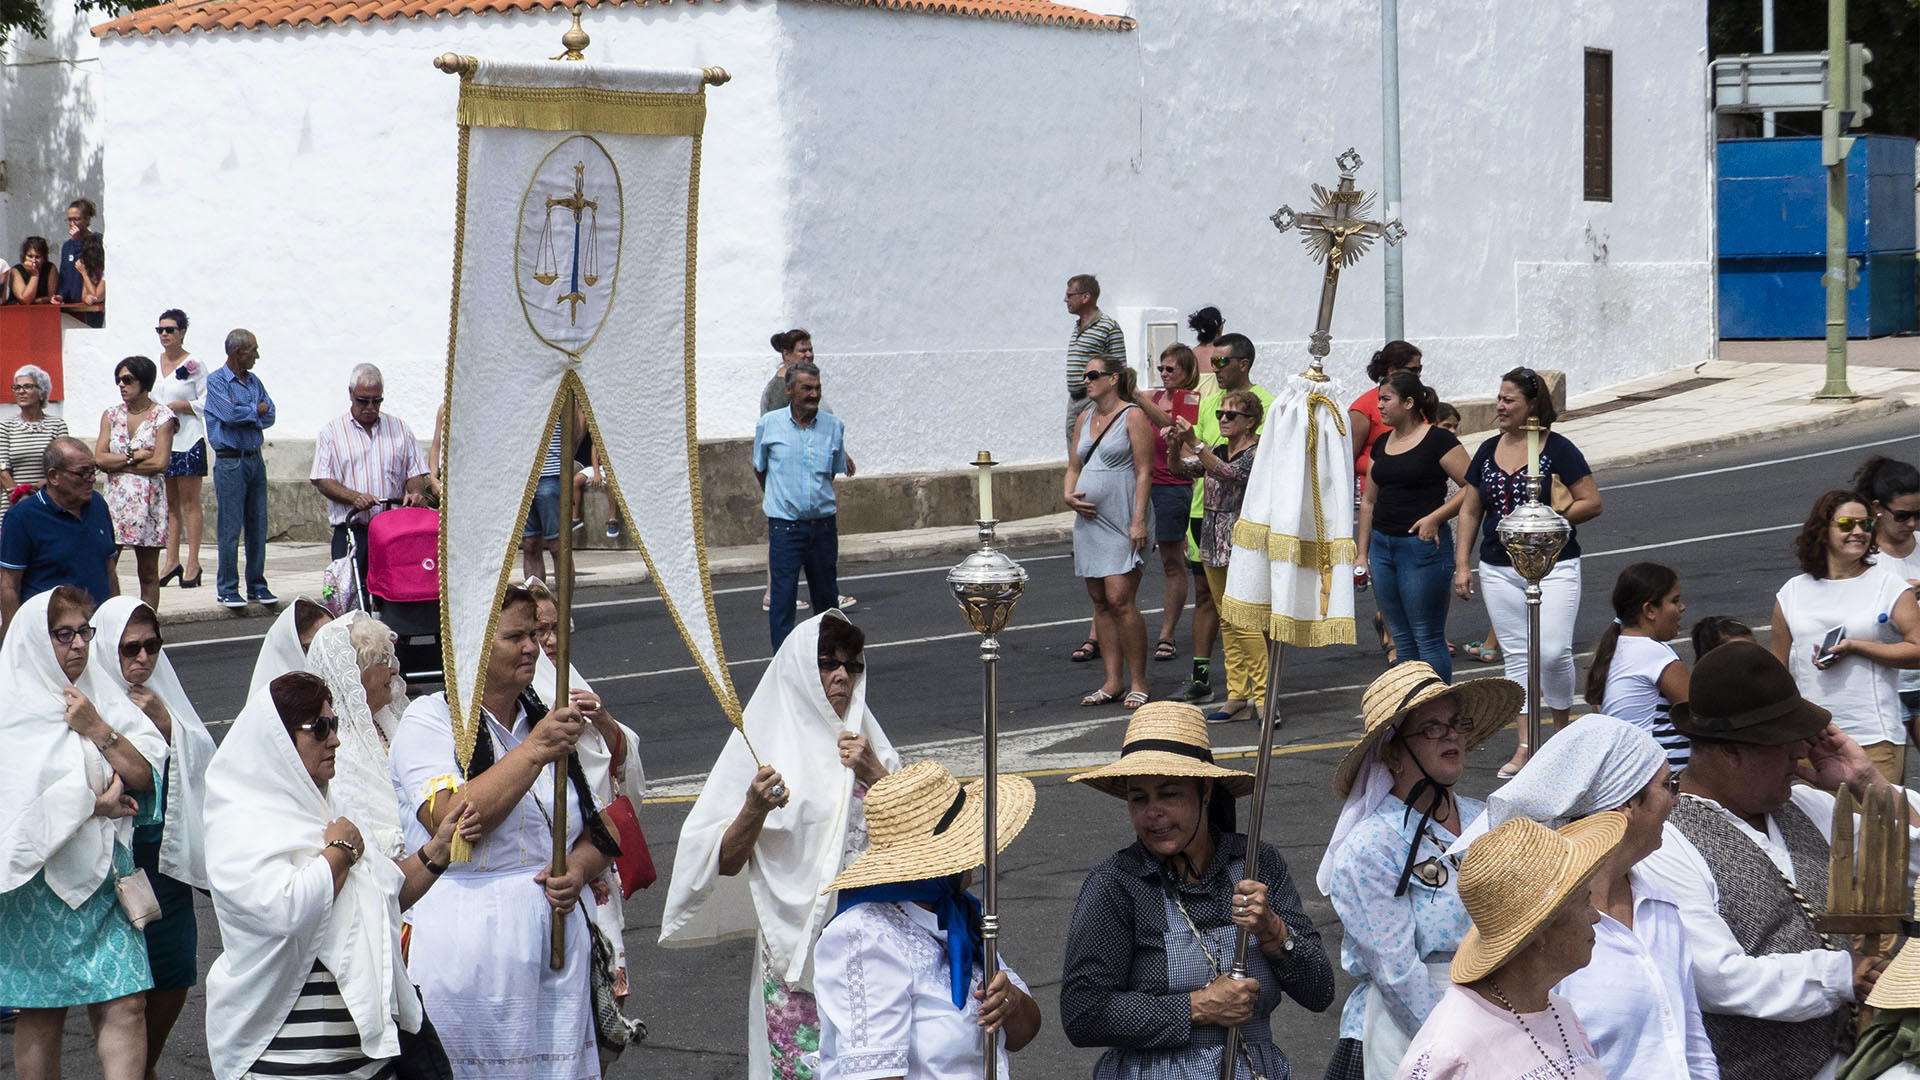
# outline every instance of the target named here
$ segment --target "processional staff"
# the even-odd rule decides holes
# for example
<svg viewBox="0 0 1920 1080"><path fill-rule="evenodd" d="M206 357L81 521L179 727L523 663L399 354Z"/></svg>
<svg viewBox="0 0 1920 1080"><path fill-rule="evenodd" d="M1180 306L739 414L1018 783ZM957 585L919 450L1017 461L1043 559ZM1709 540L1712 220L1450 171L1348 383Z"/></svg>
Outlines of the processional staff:
<svg viewBox="0 0 1920 1080"><path fill-rule="evenodd" d="M1247 830L1247 878L1259 879L1259 855L1279 690L1283 643L1312 646L1354 640L1351 612L1343 618L1333 614L1334 570L1341 561L1352 562L1351 493L1344 480L1351 458L1341 406L1328 395L1331 383L1322 366L1331 346L1331 324L1341 272L1362 257L1378 238L1393 246L1406 237L1406 230L1397 219L1383 223L1366 219L1376 195L1356 189L1355 177L1363 161L1351 147L1335 159L1341 177L1334 190L1313 184L1314 208L1302 214L1284 205L1269 218L1281 233L1298 228L1311 259L1325 265L1316 326L1309 340L1310 365L1276 397L1276 414L1267 424L1280 450L1262 449L1248 486L1254 518L1236 527L1227 596L1220 600L1222 618L1262 631L1268 638L1267 698L1255 771L1256 779ZM1242 1052L1239 1027L1229 1028L1221 1063L1221 1080L1235 1080L1235 1065ZM1238 928L1230 978L1248 979L1249 932ZM1276 487L1270 478L1277 472L1296 469L1302 459L1308 467L1304 485L1288 482ZM1304 614L1292 603L1300 589L1316 591L1305 571L1317 577L1317 599ZM1292 506L1266 499L1273 490L1302 491L1308 498ZM1323 456L1336 475L1321 475ZM1304 435L1299 451L1289 441ZM1339 586L1351 592L1351 576Z"/></svg>

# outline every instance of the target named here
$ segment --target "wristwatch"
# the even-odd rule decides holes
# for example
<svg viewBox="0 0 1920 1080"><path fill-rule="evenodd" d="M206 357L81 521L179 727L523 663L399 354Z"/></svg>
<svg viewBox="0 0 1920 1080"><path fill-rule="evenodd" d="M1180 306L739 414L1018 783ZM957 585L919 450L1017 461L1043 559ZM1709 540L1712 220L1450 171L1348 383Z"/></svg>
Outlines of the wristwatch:
<svg viewBox="0 0 1920 1080"><path fill-rule="evenodd" d="M121 734L116 730L110 728L109 736L105 741L96 744L97 748L103 751L110 749L121 739Z"/></svg>
<svg viewBox="0 0 1920 1080"><path fill-rule="evenodd" d="M435 864L428 855L424 844L417 852L422 865L429 873L435 876L442 875L449 867L450 863Z"/></svg>

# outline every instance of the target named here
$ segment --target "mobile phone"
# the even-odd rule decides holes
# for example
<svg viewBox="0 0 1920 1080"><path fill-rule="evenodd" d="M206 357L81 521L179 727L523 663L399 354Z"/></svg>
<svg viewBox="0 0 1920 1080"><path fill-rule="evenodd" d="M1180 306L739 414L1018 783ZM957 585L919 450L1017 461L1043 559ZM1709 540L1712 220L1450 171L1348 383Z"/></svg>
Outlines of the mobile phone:
<svg viewBox="0 0 1920 1080"><path fill-rule="evenodd" d="M1826 634L1816 652L1814 662L1817 667L1825 668L1830 666L1839 659L1832 654L1832 650L1845 636L1845 626L1837 626L1830 629Z"/></svg>

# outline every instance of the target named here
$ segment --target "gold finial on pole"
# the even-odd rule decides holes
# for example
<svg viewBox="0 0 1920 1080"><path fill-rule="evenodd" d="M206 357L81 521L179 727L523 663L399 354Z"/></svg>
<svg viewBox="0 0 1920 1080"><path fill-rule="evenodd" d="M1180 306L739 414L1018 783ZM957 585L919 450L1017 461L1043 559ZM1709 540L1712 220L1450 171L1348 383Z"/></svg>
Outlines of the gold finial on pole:
<svg viewBox="0 0 1920 1080"><path fill-rule="evenodd" d="M706 84L716 86L723 85L730 81L732 77L724 67L703 67L704 80Z"/></svg>
<svg viewBox="0 0 1920 1080"><path fill-rule="evenodd" d="M444 73L462 76L470 76L477 71L478 61L476 57L448 52L435 58L432 64Z"/></svg>
<svg viewBox="0 0 1920 1080"><path fill-rule="evenodd" d="M590 43L590 36L582 29L579 5L575 4L571 9L572 25L562 36L563 53L550 58L554 60L585 61L584 50Z"/></svg>

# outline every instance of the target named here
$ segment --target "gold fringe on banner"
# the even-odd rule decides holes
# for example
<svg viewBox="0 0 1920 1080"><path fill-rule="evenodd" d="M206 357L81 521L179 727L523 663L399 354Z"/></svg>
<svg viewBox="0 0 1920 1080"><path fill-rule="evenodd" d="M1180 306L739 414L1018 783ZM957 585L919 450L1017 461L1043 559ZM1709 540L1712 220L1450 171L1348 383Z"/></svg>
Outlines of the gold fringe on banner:
<svg viewBox="0 0 1920 1080"><path fill-rule="evenodd" d="M1323 556L1334 564L1353 562L1357 557L1357 548L1353 539L1343 538L1324 543L1286 534L1272 532L1268 526L1242 518L1234 526L1232 542L1235 547L1264 552L1271 559L1310 569L1320 568Z"/></svg>
<svg viewBox="0 0 1920 1080"><path fill-rule="evenodd" d="M1276 614L1271 617L1268 632L1270 637L1286 645L1302 647L1317 647L1334 644L1353 644L1356 640L1354 618L1347 617L1307 620Z"/></svg>
<svg viewBox="0 0 1920 1080"><path fill-rule="evenodd" d="M705 89L692 94L614 91L580 87L565 88L502 86L462 79L457 122L464 127L491 127L562 131L584 131L628 135L701 136L706 114Z"/></svg>

